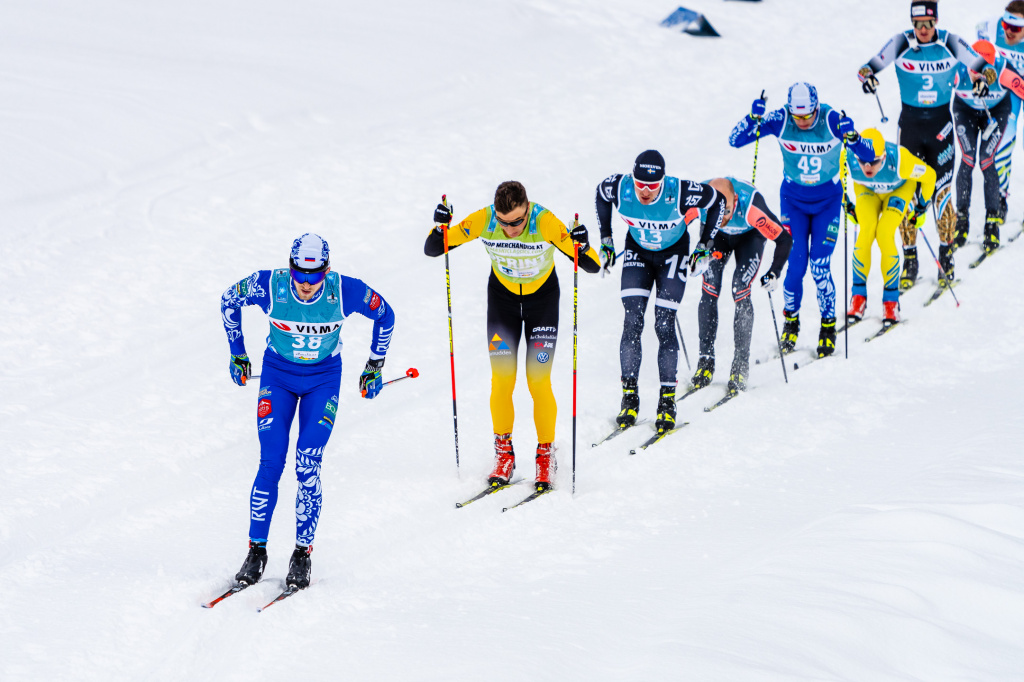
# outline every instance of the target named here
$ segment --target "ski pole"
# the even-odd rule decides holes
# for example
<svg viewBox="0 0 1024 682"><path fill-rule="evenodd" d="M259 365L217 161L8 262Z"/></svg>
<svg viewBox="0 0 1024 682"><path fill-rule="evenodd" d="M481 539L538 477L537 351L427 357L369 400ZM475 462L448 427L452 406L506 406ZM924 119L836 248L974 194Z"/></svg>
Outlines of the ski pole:
<svg viewBox="0 0 1024 682"><path fill-rule="evenodd" d="M848 244L847 215L845 208L845 203L847 200L846 187L846 183L848 155L846 140L844 138L841 156L841 180L843 196L841 208L843 212L844 256L844 357L848 360L848 329L849 325L847 320L845 320L846 314L849 310L849 292L850 292L848 280L849 258ZM842 111L842 116L845 117L845 111Z"/></svg>
<svg viewBox="0 0 1024 682"><path fill-rule="evenodd" d="M419 374L418 370L414 368L409 368L406 372L404 376L384 382L381 386L381 389L389 385L405 379L412 378L417 378ZM366 390L364 389L361 393L362 397L366 395Z"/></svg>
<svg viewBox="0 0 1024 682"><path fill-rule="evenodd" d="M676 325L684 356L688 367L688 371L692 371L692 370L686 349L680 322L679 323L678 314L676 317Z"/></svg>
<svg viewBox="0 0 1024 682"><path fill-rule="evenodd" d="M881 119L881 123L886 124L889 119L884 113L880 99L876 88L873 92L876 98L877 103L880 111Z"/></svg>
<svg viewBox="0 0 1024 682"><path fill-rule="evenodd" d="M573 299L573 394L572 417L572 496L575 492L576 474L577 415L577 372L578 330L578 269L579 243L574 241L574 276ZM579 224L579 216L577 212L573 224L574 230Z"/></svg>
<svg viewBox="0 0 1024 682"><path fill-rule="evenodd" d="M450 223L445 223L441 225L444 238L444 248L446 279L450 357L452 391L454 439L457 473L460 477L459 460L459 447L457 417L456 390L456 381L454 363L454 352L450 274L449 253L449 235ZM449 206L446 199L446 195L442 195L442 203L445 207Z"/></svg>
<svg viewBox="0 0 1024 682"><path fill-rule="evenodd" d="M935 252L932 248L928 239L923 229L918 228L919 232L924 239L927 246L934 259L942 278L945 282L953 297L957 307L959 308L960 304L956 296L952 284L944 270Z"/></svg>
<svg viewBox="0 0 1024 682"><path fill-rule="evenodd" d="M762 121L762 118L758 116L758 120L756 128L755 150L753 162L752 184L755 184L756 180L756 172L758 153L759 149L760 129ZM760 99L766 102L765 90L763 88Z"/></svg>
<svg viewBox="0 0 1024 682"><path fill-rule="evenodd" d="M786 365L784 355L782 351L781 340L777 323L776 315L774 309L771 292L768 291L769 302L771 310L777 341L777 346L779 350L785 381L788 385L788 377L786 369Z"/></svg>
<svg viewBox="0 0 1024 682"><path fill-rule="evenodd" d="M997 122L992 117L989 109L984 99L974 98L978 101L980 101L986 113L988 119L988 123L982 134L981 139L986 142L997 128Z"/></svg>

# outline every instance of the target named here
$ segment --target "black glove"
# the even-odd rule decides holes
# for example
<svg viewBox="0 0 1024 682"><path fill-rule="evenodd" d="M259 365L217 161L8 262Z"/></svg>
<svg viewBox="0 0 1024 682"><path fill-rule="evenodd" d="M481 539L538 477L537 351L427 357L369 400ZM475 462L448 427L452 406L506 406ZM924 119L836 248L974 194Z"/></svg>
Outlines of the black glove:
<svg viewBox="0 0 1024 682"><path fill-rule="evenodd" d="M435 209L434 214L434 222L438 224L446 225L450 224L452 217L452 209L440 202Z"/></svg>
<svg viewBox="0 0 1024 682"><path fill-rule="evenodd" d="M988 96L989 92L989 85L985 79L980 79L975 81L972 88L974 96L982 99Z"/></svg>
<svg viewBox="0 0 1024 682"><path fill-rule="evenodd" d="M770 293L774 292L777 289L779 284L777 275L773 272L770 271L763 275L760 279L761 286Z"/></svg>
<svg viewBox="0 0 1024 682"><path fill-rule="evenodd" d="M577 225L570 231L570 235L573 241L578 244L581 251L586 251L589 247L589 238L587 228L583 225Z"/></svg>
<svg viewBox="0 0 1024 682"><path fill-rule="evenodd" d="M844 195L843 200L843 208L849 220L855 223L859 224L856 213L855 204L848 196Z"/></svg>
<svg viewBox="0 0 1024 682"><path fill-rule="evenodd" d="M865 94L875 94L879 83L873 72L869 66L863 66L858 73L862 82L862 88Z"/></svg>

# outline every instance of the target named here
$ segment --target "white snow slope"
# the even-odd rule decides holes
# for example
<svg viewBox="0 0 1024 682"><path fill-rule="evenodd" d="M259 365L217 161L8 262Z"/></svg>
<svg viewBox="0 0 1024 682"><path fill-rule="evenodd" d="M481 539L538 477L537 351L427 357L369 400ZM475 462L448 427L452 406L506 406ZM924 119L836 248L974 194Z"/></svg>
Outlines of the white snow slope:
<svg viewBox="0 0 1024 682"><path fill-rule="evenodd" d="M753 149L731 150L726 136L763 88L778 107L792 81L807 80L862 127L879 124L878 106L860 92L855 69L908 23L905 3L779 0L751 3L693 0L725 37L699 40L656 25L676 5L648 0L533 0L348 2L7 0L0 7L0 287L7 326L0 340L0 680L1024 680L1024 477L1020 381L1024 373L1023 246L1013 244L976 271L966 270L977 244L961 251L957 295L922 308L936 271L924 258L924 282L903 298L906 326L868 345L862 339L879 324L881 279L873 273L868 321L850 335L849 353L782 376L778 363L752 366L752 391L710 415L701 409L722 394L732 350L732 301L722 300L716 385L681 405L685 430L636 457L627 454L646 434L640 430L593 449L619 407L618 346L622 318L618 277L579 276L579 393L576 494L572 488L572 267L560 256L561 341L554 365L560 464L557 492L509 514L499 513L526 485L457 511L453 503L479 490L493 458L484 324L487 259L478 243L451 254L462 475L455 470L443 261L421 254L434 204L447 192L459 217L491 202L496 184L513 177L566 222L578 211L597 239L592 192L603 176L628 170L640 150L658 147L673 174L690 179L750 174ZM323 468L324 500L310 589L257 616L256 609L278 592L293 543L293 473L285 469L264 582L208 611L198 604L226 589L246 550L249 489L258 464L254 387L232 384L218 306L223 289L257 269L282 266L292 239L310 230L330 241L335 269L367 280L393 304L399 318L385 378L416 366L422 377L389 387L374 401L359 399L355 380L367 354L370 323L358 317L346 324L342 405ZM966 35L1003 5L943 1L941 25ZM527 478L536 440L527 388L520 384L515 442ZM781 163L774 139L761 146L757 181L776 208ZM753 357L768 356L775 341L767 297L757 290ZM655 338L647 329L641 385L645 416L656 404ZM698 288L692 281L680 312L690 358L695 361ZM895 135L899 96L891 69L881 76L889 139ZM258 363L266 318L252 307L245 316L249 352ZM813 344L819 317L807 276L801 343ZM976 238L983 213L978 177L972 214ZM1024 211L1019 170L1010 215ZM832 268L842 295L842 239Z"/></svg>

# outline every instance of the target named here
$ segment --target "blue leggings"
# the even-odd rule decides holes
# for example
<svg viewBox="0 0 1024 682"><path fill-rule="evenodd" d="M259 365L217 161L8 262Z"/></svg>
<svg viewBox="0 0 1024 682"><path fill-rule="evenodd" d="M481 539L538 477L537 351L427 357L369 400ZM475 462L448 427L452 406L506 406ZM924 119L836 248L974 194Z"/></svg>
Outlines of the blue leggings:
<svg viewBox="0 0 1024 682"><path fill-rule="evenodd" d="M803 293L803 281L810 260L811 273L816 285L818 303L822 318L835 318L835 286L831 273L830 259L836 244L841 214L841 194L814 202L797 200L781 194L781 221L790 229L793 240L793 246L789 256L784 286L785 310L793 314L800 310Z"/></svg>
<svg viewBox="0 0 1024 682"><path fill-rule="evenodd" d="M340 357L333 357L315 366L296 366L269 353L264 356L257 410L257 426L261 449L260 465L250 495L250 539L267 540L278 495L278 484L286 462L291 424L297 407L299 414L299 430L295 461L298 490L296 498L296 539L298 544L312 545L322 503L322 490L319 476L323 452L332 431L337 412L341 373Z"/></svg>

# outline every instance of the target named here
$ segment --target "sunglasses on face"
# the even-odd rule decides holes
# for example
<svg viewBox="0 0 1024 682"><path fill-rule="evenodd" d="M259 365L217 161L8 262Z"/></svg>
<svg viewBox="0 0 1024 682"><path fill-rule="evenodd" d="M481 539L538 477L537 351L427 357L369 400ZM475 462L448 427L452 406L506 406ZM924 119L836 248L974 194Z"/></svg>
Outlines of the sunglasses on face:
<svg viewBox="0 0 1024 682"><path fill-rule="evenodd" d="M923 28L926 29L934 29L936 22L934 19L928 19L926 20L914 20L912 23L915 29Z"/></svg>
<svg viewBox="0 0 1024 682"><path fill-rule="evenodd" d="M323 281L326 276L326 271L322 271L313 273L305 273L291 268L291 276L294 282L298 284L306 283L314 285L318 284Z"/></svg>
<svg viewBox="0 0 1024 682"><path fill-rule="evenodd" d="M812 112L808 114L802 115L791 114L794 119L801 121L809 121L815 116L816 112Z"/></svg>
<svg viewBox="0 0 1024 682"><path fill-rule="evenodd" d="M506 227L517 227L524 223L526 216L521 217L515 220L509 221L508 222L504 221L495 214L495 219L501 226Z"/></svg>
<svg viewBox="0 0 1024 682"><path fill-rule="evenodd" d="M1010 24L1005 21L1001 21L1004 30L1008 33L1017 34L1024 30L1024 26L1017 26Z"/></svg>
<svg viewBox="0 0 1024 682"><path fill-rule="evenodd" d="M661 181L649 183L642 182L634 180L634 183L637 190L647 189L653 191L655 191L659 189L662 183Z"/></svg>

